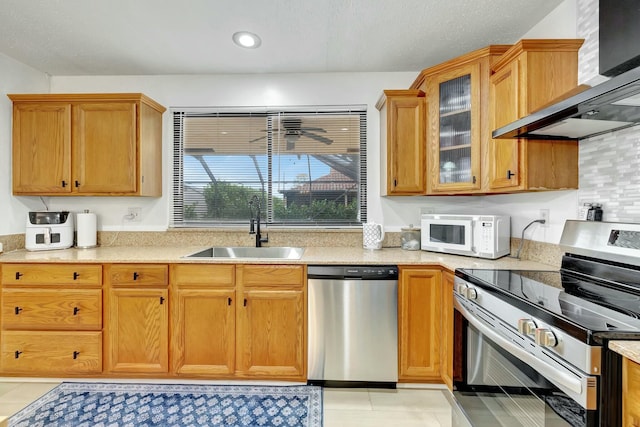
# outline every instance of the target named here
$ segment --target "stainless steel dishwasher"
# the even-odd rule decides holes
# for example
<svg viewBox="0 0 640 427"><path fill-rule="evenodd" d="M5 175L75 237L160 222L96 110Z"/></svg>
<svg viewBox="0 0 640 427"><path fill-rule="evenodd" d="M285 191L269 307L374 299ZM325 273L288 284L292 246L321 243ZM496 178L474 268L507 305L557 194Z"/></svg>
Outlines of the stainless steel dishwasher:
<svg viewBox="0 0 640 427"><path fill-rule="evenodd" d="M395 387L398 373L397 302L398 266L308 266L308 383L335 386Z"/></svg>

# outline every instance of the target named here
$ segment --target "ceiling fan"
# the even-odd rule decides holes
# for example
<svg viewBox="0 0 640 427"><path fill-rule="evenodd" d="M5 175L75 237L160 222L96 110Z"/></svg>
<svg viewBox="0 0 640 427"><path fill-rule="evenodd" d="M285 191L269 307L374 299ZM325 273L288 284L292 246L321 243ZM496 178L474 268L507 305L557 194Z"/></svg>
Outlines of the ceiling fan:
<svg viewBox="0 0 640 427"><path fill-rule="evenodd" d="M318 134L314 132L326 133L327 131L322 128L302 126L302 119L298 118L285 118L280 121L280 128L274 128L272 132L283 132L284 139L286 143L286 151L294 150L296 141L302 136L321 142L328 145L332 144L333 140ZM263 136L249 141L251 143L264 139L267 136Z"/></svg>

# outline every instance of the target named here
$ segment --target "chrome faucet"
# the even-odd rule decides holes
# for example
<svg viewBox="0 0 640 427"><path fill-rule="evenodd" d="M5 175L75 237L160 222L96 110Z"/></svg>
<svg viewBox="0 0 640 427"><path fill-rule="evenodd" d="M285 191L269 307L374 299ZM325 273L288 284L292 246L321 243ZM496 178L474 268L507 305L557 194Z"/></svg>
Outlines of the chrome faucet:
<svg viewBox="0 0 640 427"><path fill-rule="evenodd" d="M255 243L255 247L261 247L263 243L268 243L268 236L263 238L261 235L260 222L261 201L257 195L253 195L249 202L250 216L250 229L249 234L256 234ZM256 211L255 216L253 210L254 206L256 207Z"/></svg>

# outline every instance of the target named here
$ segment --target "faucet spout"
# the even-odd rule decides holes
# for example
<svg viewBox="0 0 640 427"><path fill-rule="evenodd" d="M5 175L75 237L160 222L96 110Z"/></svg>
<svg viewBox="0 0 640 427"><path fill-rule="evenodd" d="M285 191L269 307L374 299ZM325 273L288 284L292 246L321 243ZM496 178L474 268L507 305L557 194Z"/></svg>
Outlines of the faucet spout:
<svg viewBox="0 0 640 427"><path fill-rule="evenodd" d="M255 247L261 247L263 243L268 243L268 236L264 238L262 237L261 232L260 217L261 205L259 197L257 195L253 195L249 202L250 214L250 227L249 234L255 234ZM254 215L253 208L255 204L256 210Z"/></svg>

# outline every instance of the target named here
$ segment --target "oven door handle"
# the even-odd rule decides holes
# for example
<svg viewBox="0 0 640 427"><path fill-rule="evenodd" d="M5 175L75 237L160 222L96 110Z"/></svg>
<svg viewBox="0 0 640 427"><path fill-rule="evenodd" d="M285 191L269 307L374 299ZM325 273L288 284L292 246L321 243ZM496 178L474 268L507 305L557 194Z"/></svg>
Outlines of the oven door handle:
<svg viewBox="0 0 640 427"><path fill-rule="evenodd" d="M480 321L455 299L454 300L455 308L472 324L484 335L488 337L498 345L523 361L549 379L553 378L556 381L573 392L579 395L582 393L582 385L579 379L564 372L542 361L493 330Z"/></svg>

